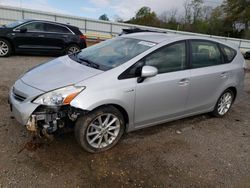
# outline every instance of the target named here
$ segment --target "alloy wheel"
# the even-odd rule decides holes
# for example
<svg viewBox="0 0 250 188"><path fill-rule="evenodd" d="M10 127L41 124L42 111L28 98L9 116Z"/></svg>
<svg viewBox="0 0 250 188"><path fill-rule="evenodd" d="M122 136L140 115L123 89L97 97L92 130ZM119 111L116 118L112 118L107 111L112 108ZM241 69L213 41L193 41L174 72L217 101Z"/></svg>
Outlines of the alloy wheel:
<svg viewBox="0 0 250 188"><path fill-rule="evenodd" d="M232 104L233 98L232 94L229 92L227 92L223 94L219 100L218 107L217 109L219 114L222 116L227 113L230 108Z"/></svg>
<svg viewBox="0 0 250 188"><path fill-rule="evenodd" d="M96 117L90 124L87 129L86 135L86 139L89 145L93 147L98 149L107 147L115 141L120 131L121 127L121 125L119 119L113 114L108 113L106 114L102 114Z"/></svg>
<svg viewBox="0 0 250 188"><path fill-rule="evenodd" d="M71 54L76 53L80 51L78 47L73 46L68 49L68 54Z"/></svg>
<svg viewBox="0 0 250 188"><path fill-rule="evenodd" d="M9 48L7 44L3 41L0 41L0 56L4 56L9 52Z"/></svg>

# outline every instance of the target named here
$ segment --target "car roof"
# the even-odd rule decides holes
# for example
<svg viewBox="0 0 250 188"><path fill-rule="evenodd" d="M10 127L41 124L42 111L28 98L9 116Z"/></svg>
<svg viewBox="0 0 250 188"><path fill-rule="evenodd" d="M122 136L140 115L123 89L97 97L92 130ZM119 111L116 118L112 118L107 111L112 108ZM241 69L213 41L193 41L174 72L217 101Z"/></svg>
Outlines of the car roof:
<svg viewBox="0 0 250 188"><path fill-rule="evenodd" d="M153 32L139 32L137 33L127 34L120 36L123 37L128 38L132 38L136 39L143 40L155 43L160 43L166 40L172 38L170 37L176 36L172 34L168 34Z"/></svg>
<svg viewBox="0 0 250 188"><path fill-rule="evenodd" d="M62 23L54 21L47 20L35 19L26 19L27 22L38 21L50 23L54 24L58 24L66 26L70 28L75 28L80 29L78 27L67 24Z"/></svg>
<svg viewBox="0 0 250 188"><path fill-rule="evenodd" d="M231 47L235 49L239 49L238 48L235 44L232 43L219 40L213 39L209 37L205 37L190 35L171 34L166 33L150 32L141 32L137 33L127 34L121 36L121 37L132 38L151 42L156 43L160 43L164 42L168 40L187 40L194 39L207 40L224 44Z"/></svg>

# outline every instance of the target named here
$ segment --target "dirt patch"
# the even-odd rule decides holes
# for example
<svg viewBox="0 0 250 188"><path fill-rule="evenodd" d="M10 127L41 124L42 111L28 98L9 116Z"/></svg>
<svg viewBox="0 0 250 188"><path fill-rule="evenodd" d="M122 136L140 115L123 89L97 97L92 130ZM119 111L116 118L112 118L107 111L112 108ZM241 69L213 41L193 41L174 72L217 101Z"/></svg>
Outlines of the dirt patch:
<svg viewBox="0 0 250 188"><path fill-rule="evenodd" d="M0 94L0 105L7 104L8 102L8 97L6 96L1 96Z"/></svg>

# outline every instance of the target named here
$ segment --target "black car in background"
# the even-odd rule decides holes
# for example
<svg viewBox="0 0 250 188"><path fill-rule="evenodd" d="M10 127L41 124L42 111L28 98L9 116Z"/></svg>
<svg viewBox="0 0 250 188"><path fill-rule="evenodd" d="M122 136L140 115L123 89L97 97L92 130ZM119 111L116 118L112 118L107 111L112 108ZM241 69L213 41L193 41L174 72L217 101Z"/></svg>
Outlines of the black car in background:
<svg viewBox="0 0 250 188"><path fill-rule="evenodd" d="M0 57L5 57L10 55L14 53L24 53L39 54L43 53L50 54L69 54L77 52L82 49L86 47L86 38L77 27L66 24L59 23L55 22L40 20L21 20L6 25L0 26Z"/></svg>
<svg viewBox="0 0 250 188"><path fill-rule="evenodd" d="M246 51L248 52L244 52L246 53L244 55L245 59L250 59L250 51Z"/></svg>

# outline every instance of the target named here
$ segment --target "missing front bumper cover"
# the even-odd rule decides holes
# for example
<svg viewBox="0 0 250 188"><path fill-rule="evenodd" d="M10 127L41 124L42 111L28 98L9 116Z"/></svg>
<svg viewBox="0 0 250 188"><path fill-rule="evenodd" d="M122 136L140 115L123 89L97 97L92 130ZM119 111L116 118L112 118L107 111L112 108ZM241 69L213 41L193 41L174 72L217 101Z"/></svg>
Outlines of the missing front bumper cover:
<svg viewBox="0 0 250 188"><path fill-rule="evenodd" d="M77 119L79 115L82 115L86 113L86 111L81 111L83 110L73 108L69 106L54 107L44 106L39 106L32 114L29 119L27 124L26 125L27 130L31 131L37 135L43 135L47 137L55 132L59 130L65 129L67 128L72 129L74 125L74 123Z"/></svg>

